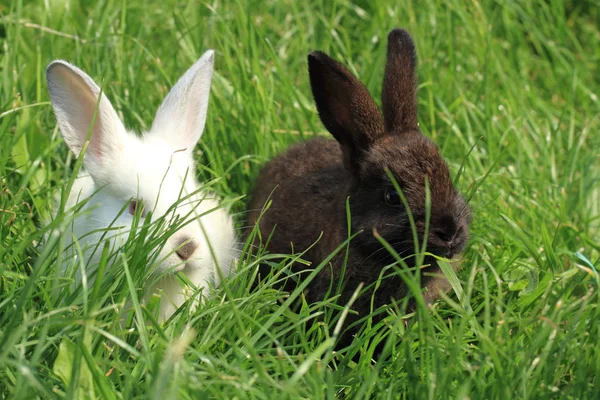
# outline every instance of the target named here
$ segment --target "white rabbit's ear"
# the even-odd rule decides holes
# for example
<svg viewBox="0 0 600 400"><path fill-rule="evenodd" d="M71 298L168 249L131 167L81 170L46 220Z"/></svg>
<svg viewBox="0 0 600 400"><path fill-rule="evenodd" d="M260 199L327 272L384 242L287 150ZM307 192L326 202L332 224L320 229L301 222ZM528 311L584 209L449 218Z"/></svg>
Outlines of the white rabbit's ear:
<svg viewBox="0 0 600 400"><path fill-rule="evenodd" d="M214 50L208 50L201 57L178 81L168 94L158 110L151 129L151 134L160 136L166 141L172 144L179 149L186 149L191 152L202 135L206 119L214 61Z"/></svg>
<svg viewBox="0 0 600 400"><path fill-rule="evenodd" d="M100 89L90 77L78 68L66 62L58 60L49 64L46 73L51 100L61 132L67 145L75 155L79 155L87 138L90 127L94 122L85 159L86 164L93 162L101 165L104 157L119 146L126 131L116 112L106 97L102 94L98 105Z"/></svg>

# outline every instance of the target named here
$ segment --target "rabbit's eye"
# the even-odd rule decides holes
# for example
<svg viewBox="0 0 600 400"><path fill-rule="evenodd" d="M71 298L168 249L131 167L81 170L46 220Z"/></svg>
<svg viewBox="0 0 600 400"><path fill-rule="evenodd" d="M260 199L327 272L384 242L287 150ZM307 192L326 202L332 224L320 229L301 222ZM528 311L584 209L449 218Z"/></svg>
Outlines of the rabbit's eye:
<svg viewBox="0 0 600 400"><path fill-rule="evenodd" d="M386 203L393 206L398 206L402 204L400 196L396 190L394 189L388 189L385 191L384 198Z"/></svg>
<svg viewBox="0 0 600 400"><path fill-rule="evenodd" d="M134 215L138 214L138 213L142 216L146 215L145 214L145 207L143 201L137 199L133 199L129 204L128 209L129 214Z"/></svg>

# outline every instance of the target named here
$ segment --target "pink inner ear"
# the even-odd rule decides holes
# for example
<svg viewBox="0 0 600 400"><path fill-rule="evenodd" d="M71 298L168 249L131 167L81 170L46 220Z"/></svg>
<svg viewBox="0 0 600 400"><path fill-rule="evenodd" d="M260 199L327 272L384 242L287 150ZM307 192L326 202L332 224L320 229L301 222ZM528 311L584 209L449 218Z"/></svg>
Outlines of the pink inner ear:
<svg viewBox="0 0 600 400"><path fill-rule="evenodd" d="M103 156L102 149L103 145L102 120L102 114L101 110L102 102L100 98L100 106L96 112L96 103L99 101L98 98L80 76L73 77L70 71L61 66L59 70L60 74L56 75L61 79L61 84L68 87L68 94L70 92L76 107L71 111L74 115L71 124L71 128L79 138L80 148L82 148L88 135L89 128L96 113L96 118L91 133L87 151L90 155L100 161ZM76 116L77 112L79 112L80 116Z"/></svg>
<svg viewBox="0 0 600 400"><path fill-rule="evenodd" d="M102 141L103 143L101 124L102 126L101 115L100 110L98 110L90 138L90 142L88 146L88 150L98 161L102 161L103 156L102 147ZM92 109L92 114L89 119L91 122L94 115Z"/></svg>
<svg viewBox="0 0 600 400"><path fill-rule="evenodd" d="M104 136L107 132L103 132L103 122L102 113L103 99L98 100L97 96L87 89L84 95L89 97L87 101L93 107L84 109L86 120L89 121L89 124L94 123L90 137L87 152L99 161L102 161L103 156ZM80 134L86 139L89 129L89 125L86 130ZM100 102L97 112L96 109L96 104L99 100ZM96 114L94 119L94 113Z"/></svg>

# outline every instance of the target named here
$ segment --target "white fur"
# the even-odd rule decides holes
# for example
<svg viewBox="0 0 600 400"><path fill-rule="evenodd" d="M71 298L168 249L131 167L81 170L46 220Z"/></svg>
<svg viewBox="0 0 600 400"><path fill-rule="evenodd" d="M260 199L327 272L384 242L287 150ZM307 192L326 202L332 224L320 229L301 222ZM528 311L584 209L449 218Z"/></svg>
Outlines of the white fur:
<svg viewBox="0 0 600 400"><path fill-rule="evenodd" d="M166 215L169 208L181 198L197 191L199 186L195 178L195 167L192 152L204 129L213 67L213 51L209 50L183 75L165 99L158 111L150 131L138 136L126 130L106 96L102 94L98 105L99 88L89 76L74 66L64 61L54 61L47 67L47 78L53 107L65 142L76 156L82 151L97 108L97 112L84 159L85 170L77 178L69 196L66 209L70 209L81 200L90 198L84 208L86 212L76 219L67 233L68 246L72 237L77 238L90 269L97 266L102 246L91 256L102 236L109 237L112 248L120 247L127 237L134 217L126 210L115 220L119 212L132 198L142 200L155 217ZM218 283L217 265L226 276L236 256L234 231L231 216L222 208L206 213L219 205L218 198L207 192L202 192L179 203L174 214L182 218L191 214L191 221L170 237L157 258L158 265L147 266L159 272L169 271L152 289L146 298L154 293L161 293L161 300L159 320L164 321L188 298L189 288L182 288L173 273L180 270L196 287L205 288L209 282ZM184 262L175 252L181 238L190 238L199 244L192 256ZM114 227L122 227L116 232L105 233L102 229L110 226L114 220ZM68 259L64 267L73 261Z"/></svg>

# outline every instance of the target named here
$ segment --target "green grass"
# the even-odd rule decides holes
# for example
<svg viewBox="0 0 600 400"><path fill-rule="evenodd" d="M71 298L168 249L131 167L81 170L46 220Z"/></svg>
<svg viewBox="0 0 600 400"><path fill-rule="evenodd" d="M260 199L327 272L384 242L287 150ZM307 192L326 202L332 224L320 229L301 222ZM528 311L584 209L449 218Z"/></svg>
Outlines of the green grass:
<svg viewBox="0 0 600 400"><path fill-rule="evenodd" d="M362 1L355 5L343 0L267 1L162 1L150 6L144 0L83 2L3 0L0 11L0 398L92 397L101 398L452 398L600 398L600 308L598 268L600 253L600 100L600 3L596 0L482 1ZM144 252L134 241L115 255L121 268L113 268L96 288L72 291L73 276L61 276L55 235L42 250L48 229L44 229L54 190L69 181L74 163L58 132L49 101L43 69L54 58L63 58L79 66L104 86L105 91L128 126L136 130L148 127L159 104L173 82L208 48L216 49L215 73L206 129L198 154L201 180L219 178L213 186L228 200L248 193L262 164L294 142L324 131L312 103L305 57L313 49L324 50L351 67L379 100L387 32L396 26L410 30L419 54L419 113L423 132L437 142L474 210L471 238L458 277L463 296L449 295L427 312L386 320L387 326L367 327L346 355L333 351L327 323L335 324L332 300L291 311L286 295L267 285L251 289L258 259L245 257L236 276L225 282L191 318L183 311L163 326L155 325L143 306L136 305L133 330L122 329L116 310L143 287ZM371 361L372 345L391 330L386 361ZM234 204L238 227L242 227L246 198ZM306 321L324 312L324 323L310 326Z"/></svg>

